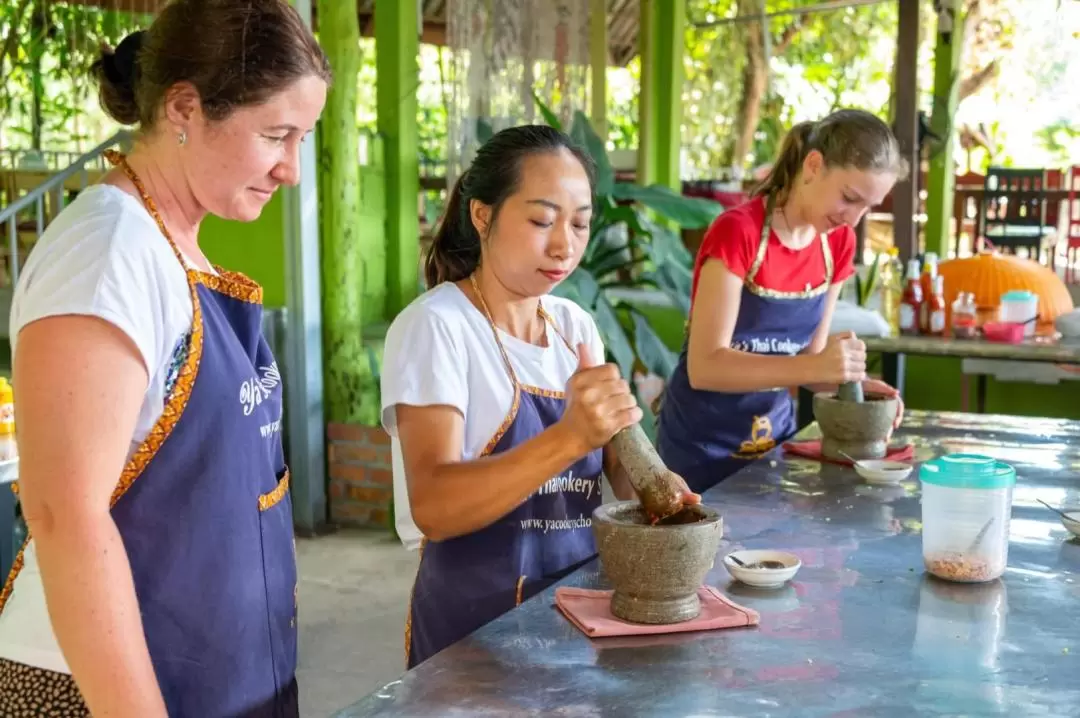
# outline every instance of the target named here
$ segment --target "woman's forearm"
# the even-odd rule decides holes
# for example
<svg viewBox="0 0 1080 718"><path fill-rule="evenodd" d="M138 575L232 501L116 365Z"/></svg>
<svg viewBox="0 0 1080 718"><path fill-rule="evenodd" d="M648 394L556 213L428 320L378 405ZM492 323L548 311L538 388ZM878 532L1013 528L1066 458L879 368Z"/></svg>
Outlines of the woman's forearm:
<svg viewBox="0 0 1080 718"><path fill-rule="evenodd" d="M754 354L721 347L703 358L690 353L687 367L690 384L694 389L730 393L750 392L810 384L819 378L816 355L775 356Z"/></svg>
<svg viewBox="0 0 1080 718"><path fill-rule="evenodd" d="M468 534L489 526L515 509L545 482L560 475L589 451L580 438L572 435L561 424L557 424L508 451L470 461L450 462L434 466L429 475L410 480L409 493L413 520L428 539L438 541Z"/></svg>
<svg viewBox="0 0 1080 718"><path fill-rule="evenodd" d="M108 512L95 515L64 515L29 522L42 577L50 618L60 647L91 713L97 718L167 717L166 709L150 658L141 621L130 565L119 531Z"/></svg>

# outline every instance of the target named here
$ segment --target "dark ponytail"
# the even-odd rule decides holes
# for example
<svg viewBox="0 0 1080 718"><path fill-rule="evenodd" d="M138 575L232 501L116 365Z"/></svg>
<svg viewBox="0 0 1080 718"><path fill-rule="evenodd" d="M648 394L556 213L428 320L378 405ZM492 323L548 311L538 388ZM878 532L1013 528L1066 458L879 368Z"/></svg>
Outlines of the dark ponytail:
<svg viewBox="0 0 1080 718"><path fill-rule="evenodd" d="M546 125L525 125L502 130L491 137L478 151L470 167L459 177L449 196L443 216L425 260L425 280L428 288L447 282L461 281L471 275L481 263L482 239L471 218L471 203L474 199L492 208L488 233L495 223L503 203L519 189L522 163L531 155L554 153L563 150L569 151L580 161L588 176L591 188L595 186L595 167L592 159L565 134Z"/></svg>
<svg viewBox="0 0 1080 718"><path fill-rule="evenodd" d="M806 156L813 150L820 152L827 167L841 167L874 172L891 172L901 179L908 173L908 162L901 156L898 142L887 124L876 116L863 110L843 109L834 112L822 120L802 122L794 126L785 137L774 165L766 178L754 191L754 196L775 193L778 205L784 204L800 173Z"/></svg>
<svg viewBox="0 0 1080 718"><path fill-rule="evenodd" d="M462 199L470 193L469 178L472 170L467 170L457 180L452 189L440 223L425 262L425 281L429 288L444 282L456 282L469 276L479 264L481 255L481 237L472 223L469 202Z"/></svg>

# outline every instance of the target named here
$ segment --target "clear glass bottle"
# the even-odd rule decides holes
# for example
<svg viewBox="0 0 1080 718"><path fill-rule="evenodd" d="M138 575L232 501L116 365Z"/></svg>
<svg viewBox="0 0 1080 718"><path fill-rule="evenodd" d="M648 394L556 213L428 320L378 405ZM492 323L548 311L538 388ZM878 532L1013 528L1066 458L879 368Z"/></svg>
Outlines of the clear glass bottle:
<svg viewBox="0 0 1080 718"><path fill-rule="evenodd" d="M953 336L957 338L974 338L977 334L977 309L974 299L974 294L969 292L959 292L956 299L952 305L952 313L951 324Z"/></svg>
<svg viewBox="0 0 1080 718"><path fill-rule="evenodd" d="M890 327L891 336L900 336L900 306L904 288L904 267L898 255L898 248L890 247L887 251L887 256L881 269L881 281L880 290L882 315Z"/></svg>

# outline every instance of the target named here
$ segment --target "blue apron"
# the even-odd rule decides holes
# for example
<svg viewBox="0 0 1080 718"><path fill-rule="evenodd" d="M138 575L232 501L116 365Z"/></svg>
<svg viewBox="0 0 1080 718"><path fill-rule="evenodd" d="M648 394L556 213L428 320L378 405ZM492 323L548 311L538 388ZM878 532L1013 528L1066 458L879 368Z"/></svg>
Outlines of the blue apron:
<svg viewBox="0 0 1080 718"><path fill-rule="evenodd" d="M694 389L689 382L687 365L688 341L687 335L676 368L665 390L658 419L657 446L659 455L669 468L683 477L692 491L702 493L792 436L796 430L793 403L787 387L746 393L728 393ZM764 261L770 237L774 199L771 195L766 204L765 217L755 258L745 277L737 320L730 348L755 354L793 356L809 345L821 322L827 294L833 275L833 260L826 234L821 234L820 242L825 264L825 277L822 284L797 292L783 292L762 287L753 282Z"/></svg>
<svg viewBox="0 0 1080 718"><path fill-rule="evenodd" d="M407 664L410 669L548 587L592 558L596 552L591 526L591 512L601 504L602 451L597 449L545 483L521 505L491 525L470 534L443 541L425 541L413 590L405 638ZM485 304L484 309L514 390L512 408L480 456L486 456L506 451L543 432L558 421L565 411L565 393L520 384ZM574 352L549 315L541 309L541 316L549 322L568 350Z"/></svg>
<svg viewBox="0 0 1080 718"><path fill-rule="evenodd" d="M186 270L193 304L193 326L187 354L160 419L127 463L112 497L112 513L130 562L144 632L155 673L171 718L292 718L298 716L296 606L297 580L289 481L281 439L282 385L276 362L261 332L261 287L241 274L225 272L215 275ZM113 152L108 158L130 177L182 264L183 260L140 181L121 156Z"/></svg>

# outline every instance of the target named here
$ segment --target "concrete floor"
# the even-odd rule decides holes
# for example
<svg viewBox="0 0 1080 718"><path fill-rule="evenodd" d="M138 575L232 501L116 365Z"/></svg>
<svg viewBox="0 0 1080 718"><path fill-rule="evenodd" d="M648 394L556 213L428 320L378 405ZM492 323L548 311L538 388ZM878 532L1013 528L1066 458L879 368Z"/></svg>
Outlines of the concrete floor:
<svg viewBox="0 0 1080 718"><path fill-rule="evenodd" d="M408 551L387 531L344 531L315 539L297 539L299 574L299 661L298 676L302 718L323 718L356 701L400 675L404 670L403 631L410 593L417 566L417 553Z"/></svg>

